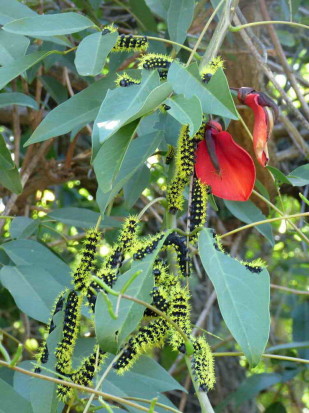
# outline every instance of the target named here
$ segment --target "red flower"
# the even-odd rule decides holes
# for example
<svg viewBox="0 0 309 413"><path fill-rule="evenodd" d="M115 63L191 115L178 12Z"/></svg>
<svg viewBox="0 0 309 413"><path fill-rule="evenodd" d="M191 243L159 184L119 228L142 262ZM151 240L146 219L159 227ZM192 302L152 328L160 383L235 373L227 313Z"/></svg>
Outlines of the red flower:
<svg viewBox="0 0 309 413"><path fill-rule="evenodd" d="M255 181L255 167L252 159L248 153L234 141L232 137L228 132L224 131L219 123L214 121L207 122L205 133L205 139L198 144L196 155L195 171L198 178L205 184L210 186L213 194L224 199L238 201L246 201L251 196Z"/></svg>
<svg viewBox="0 0 309 413"><path fill-rule="evenodd" d="M238 97L241 102L253 109L255 121L254 120L253 137L253 143L254 149L257 159L262 166L266 166L269 158L267 144L269 138L272 130L274 121L278 114L278 109L276 105L267 95L262 92L258 92L249 87L241 87L238 92ZM273 112L267 108L273 108Z"/></svg>

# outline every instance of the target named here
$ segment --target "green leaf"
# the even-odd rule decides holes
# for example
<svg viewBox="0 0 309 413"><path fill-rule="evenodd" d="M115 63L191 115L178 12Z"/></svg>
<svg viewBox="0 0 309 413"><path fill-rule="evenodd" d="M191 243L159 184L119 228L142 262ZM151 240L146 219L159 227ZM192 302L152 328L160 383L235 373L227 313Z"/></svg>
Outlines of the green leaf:
<svg viewBox="0 0 309 413"><path fill-rule="evenodd" d="M3 26L3 30L17 34L27 35L32 37L41 36L63 35L78 32L94 26L94 23L86 17L76 13L71 12L67 13L38 15L33 17L25 17L8 23Z"/></svg>
<svg viewBox="0 0 309 413"><path fill-rule="evenodd" d="M8 33L0 29L0 63L3 67L11 63L16 59L21 58L19 57L24 56L30 43L30 40L24 36ZM0 0L0 5L2 1Z"/></svg>
<svg viewBox="0 0 309 413"><path fill-rule="evenodd" d="M148 7L145 3L145 0L129 0L129 6L132 11L132 12L136 18L137 23L142 30L145 31L153 32L157 32L157 24L155 19Z"/></svg>
<svg viewBox="0 0 309 413"><path fill-rule="evenodd" d="M144 189L148 186L150 179L150 170L144 163L137 171L124 186L124 193L125 205L128 209L132 208Z"/></svg>
<svg viewBox="0 0 309 413"><path fill-rule="evenodd" d="M39 108L37 102L31 97L25 94L17 92L14 92L10 93L1 93L0 96L0 107L5 107L11 105L17 105L29 107L36 110Z"/></svg>
<svg viewBox="0 0 309 413"><path fill-rule="evenodd" d="M295 186L303 186L309 184L309 163L306 164L301 166L292 171L287 177L294 187Z"/></svg>
<svg viewBox="0 0 309 413"><path fill-rule="evenodd" d="M69 207L65 208L61 208L50 212L49 211L48 216L67 225L72 226L79 228L87 228L94 227L96 224L100 215L100 214L91 210L84 208ZM99 228L117 228L121 227L121 223L117 220L110 217L105 217L101 223Z"/></svg>
<svg viewBox="0 0 309 413"><path fill-rule="evenodd" d="M14 413L18 412L27 413L32 413L31 405L27 400L16 392L13 387L6 382L0 378L0 392L1 396L0 413Z"/></svg>
<svg viewBox="0 0 309 413"><path fill-rule="evenodd" d="M309 342L309 301L304 301L295 305L292 313L293 323L293 340L300 342ZM305 348L297 350L300 358L309 359L309 348Z"/></svg>
<svg viewBox="0 0 309 413"><path fill-rule="evenodd" d="M1 163L0 166L0 182L1 184L12 192L19 194L22 192L22 186L21 182L20 175L16 166L15 165L13 169L3 169Z"/></svg>
<svg viewBox="0 0 309 413"><path fill-rule="evenodd" d="M225 323L240 346L246 357L251 365L256 365L260 360L268 340L270 324L269 306L270 298L270 284L268 271L264 269L259 273L253 273L238 261L230 256L216 249L214 245L214 240L211 230L203 229L200 234L199 241L199 252L203 266L207 273L215 288L221 313Z"/></svg>
<svg viewBox="0 0 309 413"><path fill-rule="evenodd" d="M104 35L100 32L89 35L83 39L76 50L75 65L78 73L83 76L95 76L99 74L103 68L106 59L109 53L114 46L117 40L118 36L118 32L110 33Z"/></svg>
<svg viewBox="0 0 309 413"><path fill-rule="evenodd" d="M186 98L182 95L176 95L171 98L167 99L165 103L171 108L166 112L172 116L182 125L189 125L190 135L191 137L197 132L201 125L203 115L200 100L195 96L189 99Z"/></svg>
<svg viewBox="0 0 309 413"><path fill-rule="evenodd" d="M6 145L6 143L4 138L0 133L0 168L3 169L13 169L15 168L15 164L11 157L10 151L9 150ZM1 93L0 96L1 98Z"/></svg>
<svg viewBox="0 0 309 413"><path fill-rule="evenodd" d="M34 12L34 11L19 1L17 0L0 0L0 24L5 24L13 20L21 18L28 16L34 16L38 14Z"/></svg>
<svg viewBox="0 0 309 413"><path fill-rule="evenodd" d="M124 158L120 169L114 181L113 189L108 193L104 193L101 189L101 185L104 184L104 175L102 175L101 167L104 156L103 145L96 157L93 164L99 187L97 194L97 202L100 208L102 214L104 214L106 208L113 198L138 169L158 147L164 135L159 131L142 136L132 141Z"/></svg>
<svg viewBox="0 0 309 413"><path fill-rule="evenodd" d="M200 100L202 107L203 113L212 114L232 119L238 119L237 113L229 88L226 78L222 69L218 69L208 84L204 85L201 81L197 65L195 63L186 68L177 62L173 62L168 72L168 80L177 94L182 94L187 98L191 98L195 95Z"/></svg>
<svg viewBox="0 0 309 413"><path fill-rule="evenodd" d="M137 122L133 122L128 125L123 127L119 130L108 140L104 142L99 152L100 154L100 166L98 166L98 161L94 161L94 165L97 165L97 168L100 168L100 188L104 193L110 191L122 165L123 162L132 138L135 132L137 126Z"/></svg>
<svg viewBox="0 0 309 413"><path fill-rule="evenodd" d="M224 202L229 211L237 218L248 225L257 221L261 221L266 219L265 215L261 212L259 208L251 201L240 202L236 201L232 201L224 200ZM267 223L259 225L255 227L257 231L259 231L270 243L272 247L274 244L274 239L272 231L272 227L270 223Z"/></svg>
<svg viewBox="0 0 309 413"><path fill-rule="evenodd" d="M4 266L0 272L0 278L3 286L9 290L20 310L24 312L31 317L37 320L47 323L49 318L51 308L56 297L63 289L63 285L59 284L44 268L39 266L37 261L35 266L26 265L16 266Z"/></svg>
<svg viewBox="0 0 309 413"><path fill-rule="evenodd" d="M147 5L151 10L152 12L160 17L164 20L168 19L167 18L167 14L169 6L171 0L145 0L145 1Z"/></svg>
<svg viewBox="0 0 309 413"><path fill-rule="evenodd" d="M47 139L67 133L71 131L78 126L85 125L95 119L103 99L108 89L113 86L116 75L99 80L79 93L75 95L51 111L43 120L26 143L25 146L35 143L47 140Z"/></svg>
<svg viewBox="0 0 309 413"><path fill-rule="evenodd" d="M160 84L160 80L157 71L148 72L144 71L140 85L134 85L129 88L118 88L108 91L95 121L95 126L93 134L93 145L95 153L98 150L99 142L102 143L110 137L122 127L158 107L167 97L171 92L171 86L166 82Z"/></svg>
<svg viewBox="0 0 309 413"><path fill-rule="evenodd" d="M183 44L186 38L188 29L191 25L193 19L195 3L195 0L170 0L169 7L167 13L167 23L169 35L170 39L178 43ZM172 45L178 52L179 46Z"/></svg>
<svg viewBox="0 0 309 413"><path fill-rule="evenodd" d="M274 167L269 166L265 167L271 172L275 179L278 186L279 186L284 183L292 185L289 179L278 169Z"/></svg>
<svg viewBox="0 0 309 413"><path fill-rule="evenodd" d="M96 335L101 348L105 351L115 353L122 345L130 333L135 330L143 315L145 307L130 300L122 298L120 302L118 316L116 320L112 318L109 312L102 293L100 293L96 302L95 319ZM152 290L154 281L152 271L153 263L163 244L168 233L167 232L159 243L157 248L140 262L134 262L130 270L120 276L113 287L114 291L120 291L126 283L137 271L142 271L130 285L125 294L150 303L152 299L150 293ZM108 295L115 312L118 296Z"/></svg>
<svg viewBox="0 0 309 413"><path fill-rule="evenodd" d="M30 218L26 217L17 217L12 220L10 227L10 233L12 238L27 238L31 236L36 230L39 224L39 220L34 220Z"/></svg>
<svg viewBox="0 0 309 413"><path fill-rule="evenodd" d="M44 75L39 77L39 78L43 85L46 90L55 101L58 105L59 105L68 99L68 93L66 87L64 87L56 78L46 75Z"/></svg>
<svg viewBox="0 0 309 413"><path fill-rule="evenodd" d="M12 80L21 74L28 69L36 64L42 60L46 57L53 53L53 51L47 51L49 52L41 51L36 52L32 53L17 59L13 61L9 64L5 66L0 68L0 90L5 86Z"/></svg>
<svg viewBox="0 0 309 413"><path fill-rule="evenodd" d="M71 270L64 262L43 245L33 240L15 240L17 241L12 241L2 244L1 247L15 264L19 266L26 266L28 265L34 267L38 265L38 258L40 261L40 266L48 272L60 284L64 287L68 287L70 285L71 277Z"/></svg>

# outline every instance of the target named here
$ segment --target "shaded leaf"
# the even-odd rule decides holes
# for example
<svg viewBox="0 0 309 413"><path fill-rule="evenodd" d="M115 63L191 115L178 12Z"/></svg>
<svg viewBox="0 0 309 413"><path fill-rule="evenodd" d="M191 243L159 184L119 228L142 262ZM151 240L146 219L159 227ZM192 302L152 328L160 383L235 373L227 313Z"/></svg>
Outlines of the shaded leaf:
<svg viewBox="0 0 309 413"><path fill-rule="evenodd" d="M148 72L144 71L140 85L134 85L129 88L118 88L108 91L95 121L95 125L93 133L93 142L94 152L98 151L99 143L102 143L114 134L123 126L129 123L156 108L159 104L163 102L171 92L171 88L169 84L165 82L160 84L160 80L156 71Z"/></svg>
<svg viewBox="0 0 309 413"><path fill-rule="evenodd" d="M146 30L154 32L157 32L157 24L155 19L148 7L145 3L145 0L129 0L129 6L136 17L137 23L141 29L145 31Z"/></svg>
<svg viewBox="0 0 309 413"><path fill-rule="evenodd" d="M270 293L269 274L265 268L258 274L252 272L234 258L215 249L213 236L211 230L203 229L200 234L199 239L199 252L203 266L212 282L215 288L221 313L225 323L240 346L246 357L251 365L256 365L260 360L268 340L270 322L269 307Z"/></svg>
<svg viewBox="0 0 309 413"><path fill-rule="evenodd" d="M49 55L53 53L53 51L47 51L49 52L41 51L36 52L32 53L17 59L13 61L9 64L5 66L0 68L0 90L5 86L12 80L21 74L25 71L39 62Z"/></svg>
<svg viewBox="0 0 309 413"><path fill-rule="evenodd" d="M74 226L78 228L87 228L94 227L96 224L100 215L100 214L91 210L84 208L69 207L65 208L60 208L55 210L48 213L48 216L54 219L70 226ZM117 228L121 227L121 222L110 217L105 217L101 223L99 228Z"/></svg>
<svg viewBox="0 0 309 413"><path fill-rule="evenodd" d="M30 43L30 40L24 36L8 33L0 29L0 65L4 66L11 63L16 59L21 58L19 57L24 56ZM0 0L0 5L2 1ZM1 16L0 19L1 21Z"/></svg>
<svg viewBox="0 0 309 413"><path fill-rule="evenodd" d="M33 17L25 17L8 23L3 26L3 30L17 34L27 35L32 37L41 36L48 36L68 34L78 32L90 27L94 26L94 23L86 17L77 13L71 12L66 13L52 14L37 15Z"/></svg>
<svg viewBox="0 0 309 413"><path fill-rule="evenodd" d="M15 240L2 244L1 247L15 264L15 265L30 266L37 266L39 257L40 261L40 266L50 273L55 280L63 286L68 287L70 284L71 279L70 275L71 271L69 267L59 258L46 247L38 242L31 240Z"/></svg>
<svg viewBox="0 0 309 413"><path fill-rule="evenodd" d="M22 186L21 182L20 175L16 166L15 165L13 169L3 169L1 166L3 165L0 165L0 182L1 184L12 192L19 194L22 192Z"/></svg>
<svg viewBox="0 0 309 413"><path fill-rule="evenodd" d="M160 17L164 20L168 19L167 18L167 14L169 6L171 0L145 0L145 1L147 5L151 10L152 12Z"/></svg>
<svg viewBox="0 0 309 413"><path fill-rule="evenodd" d="M39 220L34 220L30 218L26 217L17 217L12 220L10 227L10 233L12 238L26 238L32 235L36 230L39 224Z"/></svg>
<svg viewBox="0 0 309 413"><path fill-rule="evenodd" d="M67 100L68 96L68 93L66 87L61 84L56 78L46 75L44 75L39 77L43 85L46 90L55 101L59 104L60 104Z"/></svg>
<svg viewBox="0 0 309 413"><path fill-rule="evenodd" d="M1 398L0 409L0 413L14 413L19 412L28 413L32 413L31 405L27 400L16 392L13 387L0 378L0 390Z"/></svg>
<svg viewBox="0 0 309 413"><path fill-rule="evenodd" d="M220 67L212 77L211 81L205 86L201 81L196 63L193 64L186 68L177 62L173 62L168 72L168 80L177 94L182 94L187 98L191 98L195 95L200 100L202 107L203 113L213 114L231 119L238 119L237 113L229 88L226 78L222 69Z"/></svg>
<svg viewBox="0 0 309 413"><path fill-rule="evenodd" d="M4 266L0 272L0 278L3 286L9 290L20 310L24 312L31 317L37 320L47 323L49 319L50 310L56 297L63 289L63 285L59 284L51 275L51 274L37 264L34 266L25 265L21 266Z"/></svg>
<svg viewBox="0 0 309 413"><path fill-rule="evenodd" d="M104 66L105 61L109 53L115 44L117 40L118 36L118 32L108 33L104 35L100 32L86 36L80 43L76 51L75 64L78 73L83 76L94 76L100 73Z"/></svg>
<svg viewBox="0 0 309 413"><path fill-rule="evenodd" d="M11 93L1 93L0 96L0 107L4 107L15 104L16 105L24 106L29 107L36 110L39 108L37 102L31 97L25 94L17 92L13 92Z"/></svg>
<svg viewBox="0 0 309 413"><path fill-rule="evenodd" d="M103 99L108 89L113 86L116 75L99 80L96 82L58 106L50 112L48 114L39 125L26 143L25 146L35 143L47 140L47 139L67 133L71 131L76 127L80 127L94 120L97 114Z"/></svg>
<svg viewBox="0 0 309 413"><path fill-rule="evenodd" d="M192 22L194 13L195 0L170 0L168 9L167 14L167 23L169 35L171 40L181 44L183 44L186 38L188 30ZM172 45L178 52L179 46Z"/></svg>
<svg viewBox="0 0 309 413"><path fill-rule="evenodd" d="M150 179L150 171L147 166L143 164L137 171L124 186L124 192L125 206L129 209L131 209L141 194L144 189L148 186Z"/></svg>
<svg viewBox="0 0 309 413"><path fill-rule="evenodd" d="M3 169L13 169L15 168L15 164L13 160L12 159L11 154L9 150L6 145L6 143L4 138L0 133L0 168Z"/></svg>
<svg viewBox="0 0 309 413"><path fill-rule="evenodd" d="M229 211L237 218L243 222L247 224L253 223L257 221L261 221L266 219L266 217L255 204L251 200L242 202L224 200L224 202ZM254 228L258 231L269 241L272 246L274 245L274 239L272 231L272 227L270 223L266 223L264 224L258 225Z"/></svg>
<svg viewBox="0 0 309 413"><path fill-rule="evenodd" d="M295 186L303 186L309 184L309 163L306 164L301 166L292 171L287 177L294 187Z"/></svg>
<svg viewBox="0 0 309 413"><path fill-rule="evenodd" d="M176 95L171 98L167 99L165 103L171 108L166 112L172 116L182 125L189 125L190 136L193 136L197 132L201 125L203 113L202 112L201 104L198 98L195 96L189 99L186 98L182 95Z"/></svg>
<svg viewBox="0 0 309 413"><path fill-rule="evenodd" d="M96 199L102 214L104 214L106 208L113 198L138 169L156 149L159 145L163 137L162 132L157 132L144 135L132 141L124 158L122 165L116 178L115 178L113 187L110 192L104 193L103 192L100 187L105 178L102 175L100 166L102 165L101 159L105 156L102 148L99 152L94 161L94 168L99 186Z"/></svg>
<svg viewBox="0 0 309 413"><path fill-rule="evenodd" d="M38 14L34 12L34 11L19 1L17 0L0 0L0 24L5 24L13 20L21 18L28 16L34 16Z"/></svg>
<svg viewBox="0 0 309 413"><path fill-rule="evenodd" d="M278 169L274 167L270 166L266 166L266 167L273 175L276 181L279 186L284 183L288 184L292 184L291 183L287 176L286 176Z"/></svg>

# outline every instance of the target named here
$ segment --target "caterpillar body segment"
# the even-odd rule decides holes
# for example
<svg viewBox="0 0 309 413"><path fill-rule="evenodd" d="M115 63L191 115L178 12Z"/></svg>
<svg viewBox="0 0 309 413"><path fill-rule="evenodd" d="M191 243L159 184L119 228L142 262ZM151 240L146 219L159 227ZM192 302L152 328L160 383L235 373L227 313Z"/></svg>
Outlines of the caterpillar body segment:
<svg viewBox="0 0 309 413"><path fill-rule="evenodd" d="M183 196L183 192L188 180L187 178L183 178L179 174L175 175L173 179L168 186L167 191L167 195L166 195L169 212L172 214L176 214L177 211L182 210L184 201Z"/></svg>
<svg viewBox="0 0 309 413"><path fill-rule="evenodd" d="M134 246L137 241L137 235L139 220L137 216L129 216L125 221L122 228L118 241L120 247L123 251L125 253L129 253L130 251Z"/></svg>
<svg viewBox="0 0 309 413"><path fill-rule="evenodd" d="M168 145L168 149L166 155L165 163L168 165L171 163L175 156L175 150L174 146L170 145Z"/></svg>
<svg viewBox="0 0 309 413"><path fill-rule="evenodd" d="M67 302L66 300L63 328L63 337L58 346L55 353L58 361L57 364L56 369L60 370L60 373L67 373L71 368L71 361L77 337L79 326L80 319L81 307L83 296L78 294L73 290L71 290L68 295Z"/></svg>
<svg viewBox="0 0 309 413"><path fill-rule="evenodd" d="M210 61L210 63L205 66L200 72L200 75L203 83L208 83L212 77L220 67L223 68L224 68L224 62L221 56L218 56L216 57Z"/></svg>
<svg viewBox="0 0 309 413"><path fill-rule="evenodd" d="M201 391L207 392L209 390L213 389L216 380L215 376L213 355L211 349L209 345L206 341L204 337L200 336L193 342L194 351L191 362L192 364L192 369L194 373L195 379L199 385Z"/></svg>
<svg viewBox="0 0 309 413"><path fill-rule="evenodd" d="M240 261L250 272L258 274L263 271L264 268L266 268L266 264L262 259L258 258L250 262L244 261Z"/></svg>
<svg viewBox="0 0 309 413"><path fill-rule="evenodd" d="M67 290L65 290L59 294L56 299L52 309L51 314L52 314L49 322L46 328L46 333L49 335L56 327L56 326L54 322L54 316L60 311L62 311ZM48 362L49 356L49 352L47 344L47 338L42 344L36 356L36 358L38 363L34 370L37 374L41 372L40 364L45 364Z"/></svg>
<svg viewBox="0 0 309 413"><path fill-rule="evenodd" d="M168 235L163 245L167 247L171 247L175 250L177 259L177 263L181 272L183 276L187 277L190 276L190 265L187 264L190 263L190 259L188 255L188 249L186 245L186 238L179 235L175 232L173 232Z"/></svg>
<svg viewBox="0 0 309 413"><path fill-rule="evenodd" d="M130 51L137 52L144 52L148 49L149 45L148 41L147 36L135 36L131 34L122 34L120 35L119 35L116 43L112 50L112 52L132 52Z"/></svg>
<svg viewBox="0 0 309 413"><path fill-rule="evenodd" d="M133 78L127 74L125 73L121 74L123 75L118 75L118 76L115 82L117 86L122 87L128 87L134 85L138 85L141 83L140 81Z"/></svg>
<svg viewBox="0 0 309 413"><path fill-rule="evenodd" d="M76 290L85 293L91 273L94 269L95 257L96 250L100 237L100 233L94 229L87 230L86 237L84 242L84 246L81 253L81 260L79 265L73 275L74 286Z"/></svg>
<svg viewBox="0 0 309 413"><path fill-rule="evenodd" d="M169 306L169 296L167 292L164 288L160 287L154 287L152 293L151 292L152 297L152 301L151 305L155 307L159 310L163 312L166 312ZM146 308L144 312L144 317L158 317L158 314L154 311L148 308Z"/></svg>
<svg viewBox="0 0 309 413"><path fill-rule="evenodd" d="M153 268L153 273L156 287L157 286L161 286L168 291L170 287L174 286L178 282L178 278L170 272L168 266L164 261L159 259L155 261Z"/></svg>
<svg viewBox="0 0 309 413"><path fill-rule="evenodd" d="M156 347L160 347L163 345L165 336L166 336L168 329L168 324L163 318L159 318L149 323L146 327L141 327L136 335L130 339L128 343L125 347L122 353L118 359L113 366L115 370L116 368L118 374L122 374L126 371L130 369L140 355Z"/></svg>
<svg viewBox="0 0 309 413"><path fill-rule="evenodd" d="M149 70L162 69L167 71L174 59L166 55L160 54L150 53L143 56L139 59L140 63L139 64L139 68Z"/></svg>
<svg viewBox="0 0 309 413"><path fill-rule="evenodd" d="M192 175L194 171L195 158L196 140L189 136L189 128L187 124L181 127L180 133L178 138L176 158L175 157L176 165L176 174L180 177L184 179L188 179Z"/></svg>
<svg viewBox="0 0 309 413"><path fill-rule="evenodd" d="M190 310L191 310L189 301L190 299L190 295L188 289L183 287L178 283L169 291L170 297L169 307L167 313L167 314L179 327L188 337L191 332ZM171 345L174 350L179 350L183 344L183 338L175 329L171 329L169 333L169 341Z"/></svg>
<svg viewBox="0 0 309 413"><path fill-rule="evenodd" d="M146 255L152 253L157 247L160 241L164 236L164 233L159 233L155 235L140 241L137 245L135 251L133 255L133 259L135 260L139 260L143 259Z"/></svg>
<svg viewBox="0 0 309 413"><path fill-rule="evenodd" d="M191 202L189 208L189 228L190 232L194 231L198 227L202 226L206 223L207 215L207 186L202 183L198 178L194 177L193 183L192 190ZM197 239L197 234L190 236L190 241L194 243Z"/></svg>

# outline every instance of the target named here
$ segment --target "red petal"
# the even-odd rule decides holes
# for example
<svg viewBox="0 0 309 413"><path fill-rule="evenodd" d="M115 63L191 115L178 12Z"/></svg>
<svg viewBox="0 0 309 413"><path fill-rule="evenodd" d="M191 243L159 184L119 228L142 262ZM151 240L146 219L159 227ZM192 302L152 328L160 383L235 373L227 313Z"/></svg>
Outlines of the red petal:
<svg viewBox="0 0 309 413"><path fill-rule="evenodd" d="M267 117L267 113L265 109L258 103L258 94L253 93L246 96L244 103L253 109L255 120L254 119L253 138L253 145L254 149L257 159L261 165L265 167L267 163L268 159L268 153L267 142L269 133L268 126Z"/></svg>
<svg viewBox="0 0 309 413"><path fill-rule="evenodd" d="M213 135L216 153L219 163L220 169L220 173L216 172L208 153L205 141L200 142L197 148L195 170L197 177L204 183L210 186L213 194L224 199L238 201L246 201L251 196L255 181L255 167L252 159L248 153L234 141L231 135L227 132L223 131Z"/></svg>

